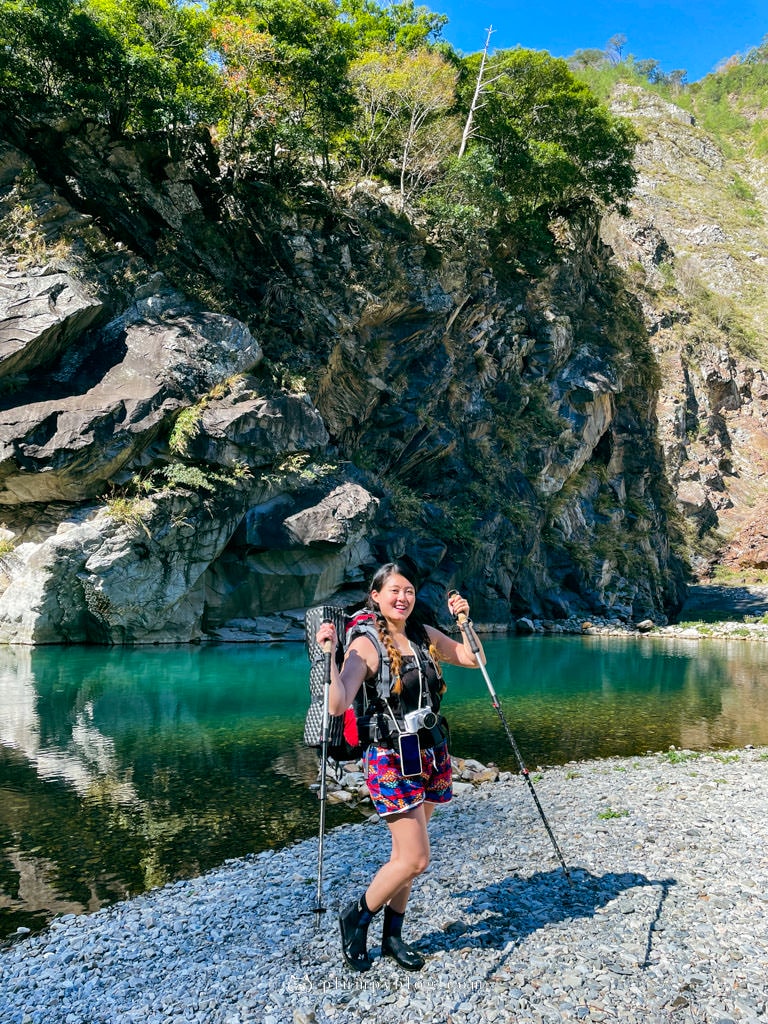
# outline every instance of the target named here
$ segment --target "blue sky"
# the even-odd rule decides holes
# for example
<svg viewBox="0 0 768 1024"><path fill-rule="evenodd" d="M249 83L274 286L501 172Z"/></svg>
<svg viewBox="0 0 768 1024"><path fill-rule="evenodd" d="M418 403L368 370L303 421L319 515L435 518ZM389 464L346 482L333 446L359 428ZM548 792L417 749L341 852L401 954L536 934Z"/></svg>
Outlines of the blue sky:
<svg viewBox="0 0 768 1024"><path fill-rule="evenodd" d="M712 71L721 60L759 45L768 33L768 2L764 0L593 0L587 3L553 0L537 3L526 0L447 0L422 0L431 10L448 15L450 20L443 35L453 46L468 54L483 48L487 26L493 25L492 48L509 48L518 45L528 48L546 50L554 56L568 56L577 49L602 48L612 36L621 33L629 39L624 53L632 53L638 59L653 58L659 61L663 70L687 69L689 81L695 81Z"/></svg>

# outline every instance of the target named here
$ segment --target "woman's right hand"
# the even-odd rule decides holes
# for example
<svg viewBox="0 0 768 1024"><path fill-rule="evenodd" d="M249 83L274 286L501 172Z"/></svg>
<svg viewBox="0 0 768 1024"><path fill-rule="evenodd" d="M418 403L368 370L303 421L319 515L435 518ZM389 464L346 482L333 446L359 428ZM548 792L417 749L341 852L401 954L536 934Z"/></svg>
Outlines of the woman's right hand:
<svg viewBox="0 0 768 1024"><path fill-rule="evenodd" d="M338 639L335 627L332 622L323 622L316 632L316 639L319 644L323 645L330 640L332 650L337 646Z"/></svg>

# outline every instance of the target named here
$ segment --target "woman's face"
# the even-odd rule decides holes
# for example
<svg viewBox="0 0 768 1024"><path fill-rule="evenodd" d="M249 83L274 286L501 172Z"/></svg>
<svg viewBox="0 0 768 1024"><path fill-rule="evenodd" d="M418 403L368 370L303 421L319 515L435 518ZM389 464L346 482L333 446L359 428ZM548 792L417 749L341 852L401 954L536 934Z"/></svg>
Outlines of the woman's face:
<svg viewBox="0 0 768 1024"><path fill-rule="evenodd" d="M415 587L407 578L398 574L394 574L388 577L380 590L371 592L371 596L378 606L385 619L393 624L404 623L414 608L416 595Z"/></svg>

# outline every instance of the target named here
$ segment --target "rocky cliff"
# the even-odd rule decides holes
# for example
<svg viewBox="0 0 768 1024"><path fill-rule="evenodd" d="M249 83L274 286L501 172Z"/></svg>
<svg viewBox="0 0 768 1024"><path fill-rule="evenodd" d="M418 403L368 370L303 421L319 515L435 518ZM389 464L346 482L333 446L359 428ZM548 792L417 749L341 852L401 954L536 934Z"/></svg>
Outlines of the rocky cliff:
<svg viewBox="0 0 768 1024"><path fill-rule="evenodd" d="M601 231L627 276L629 288L641 303L649 339L661 371L658 420L667 474L685 518L693 565L699 576L740 574L757 580L768 566L768 386L765 325L768 308L768 174L764 163L719 142L698 124L696 115L641 89L621 86L614 97L614 111L634 120L641 138L636 157L639 178L629 218L609 217Z"/></svg>
<svg viewBox="0 0 768 1024"><path fill-rule="evenodd" d="M440 618L448 585L467 591L477 623L507 625L524 613L552 618L590 614L662 620L680 605L684 588L676 505L656 427L660 369L648 336L649 303L629 289L590 209L552 224L553 246L524 258L511 246L504 256L443 250L417 222L390 208L386 190L369 182L331 196L308 183L288 204L254 187L222 180L205 140L191 140L183 157L153 147L110 144L90 125L12 133L0 149L0 506L0 641L30 643L187 641L205 637L260 639L294 630L306 605L329 600L354 603L377 561L406 554L419 569L422 601ZM716 413L729 406L728 369L717 363L721 386ZM651 274L656 257L641 238L639 259ZM673 482L685 476L683 456L673 466ZM669 415L661 404L669 460Z"/></svg>

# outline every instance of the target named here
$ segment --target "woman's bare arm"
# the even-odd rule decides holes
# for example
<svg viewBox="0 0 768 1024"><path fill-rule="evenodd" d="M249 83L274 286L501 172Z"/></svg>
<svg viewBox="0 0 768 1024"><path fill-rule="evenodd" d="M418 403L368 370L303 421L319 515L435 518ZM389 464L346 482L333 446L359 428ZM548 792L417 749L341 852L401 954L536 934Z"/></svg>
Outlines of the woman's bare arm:
<svg viewBox="0 0 768 1024"><path fill-rule="evenodd" d="M469 631L478 649L478 655L482 664L487 663L483 647L469 619L469 604L458 592L452 591L448 599L448 607L451 614L458 618L464 617L466 621L466 628L462 628L461 633L462 638L460 642L453 639L434 627L427 626L426 630L429 637L436 649L441 661L462 667L473 668L479 667L477 658L472 648L467 632Z"/></svg>
<svg viewBox="0 0 768 1024"><path fill-rule="evenodd" d="M352 703L363 681L378 672L379 656L372 642L367 637L358 637L353 641L345 654L344 661L340 672L336 663L335 652L338 640L333 623L323 623L317 631L316 638L320 644L330 640L334 654L331 660L331 682L329 694L329 714L334 715L342 715Z"/></svg>

